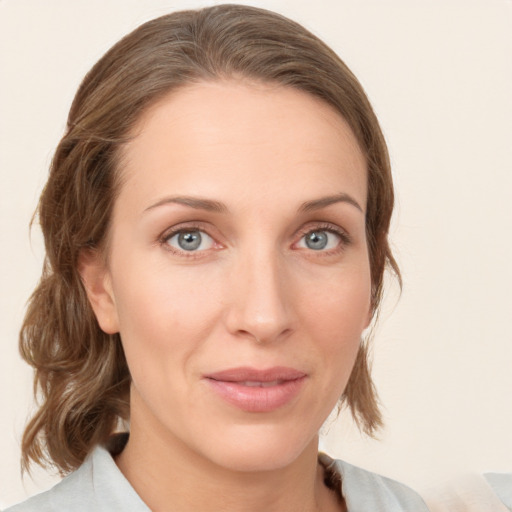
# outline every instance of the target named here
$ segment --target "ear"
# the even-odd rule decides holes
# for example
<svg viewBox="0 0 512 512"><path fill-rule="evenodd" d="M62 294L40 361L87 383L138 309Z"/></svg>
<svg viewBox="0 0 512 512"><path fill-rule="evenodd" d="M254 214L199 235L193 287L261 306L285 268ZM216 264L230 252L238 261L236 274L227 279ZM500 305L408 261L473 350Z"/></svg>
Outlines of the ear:
<svg viewBox="0 0 512 512"><path fill-rule="evenodd" d="M85 288L89 301L94 312L100 327L106 334L113 334L119 332L119 325L114 293L112 287L111 277L106 265L103 257L97 250L89 249L85 249L80 252L78 266L78 270Z"/></svg>

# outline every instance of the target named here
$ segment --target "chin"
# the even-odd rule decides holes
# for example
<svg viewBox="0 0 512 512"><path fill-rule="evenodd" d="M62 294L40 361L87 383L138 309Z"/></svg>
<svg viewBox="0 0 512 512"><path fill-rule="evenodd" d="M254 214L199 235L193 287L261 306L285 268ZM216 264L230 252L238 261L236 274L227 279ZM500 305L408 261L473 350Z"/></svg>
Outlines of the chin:
<svg viewBox="0 0 512 512"><path fill-rule="evenodd" d="M273 425L255 426L249 427L245 426L227 430L221 439L217 438L209 447L210 454L209 458L217 465L231 471L242 472L257 472L278 470L290 465L307 452L314 453L315 458L318 450L318 436L316 432L311 437L305 437L303 432L294 432L291 428L283 429Z"/></svg>

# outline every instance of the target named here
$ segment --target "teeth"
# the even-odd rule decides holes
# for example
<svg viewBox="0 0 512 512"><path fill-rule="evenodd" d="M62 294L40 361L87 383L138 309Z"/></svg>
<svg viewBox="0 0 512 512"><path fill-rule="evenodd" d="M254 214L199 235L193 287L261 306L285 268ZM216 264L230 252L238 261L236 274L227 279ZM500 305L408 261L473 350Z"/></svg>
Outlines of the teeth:
<svg viewBox="0 0 512 512"><path fill-rule="evenodd" d="M240 382L240 384L245 386L252 387L270 387L279 385L282 382L278 380L274 380L274 381L263 382L259 381L244 381Z"/></svg>

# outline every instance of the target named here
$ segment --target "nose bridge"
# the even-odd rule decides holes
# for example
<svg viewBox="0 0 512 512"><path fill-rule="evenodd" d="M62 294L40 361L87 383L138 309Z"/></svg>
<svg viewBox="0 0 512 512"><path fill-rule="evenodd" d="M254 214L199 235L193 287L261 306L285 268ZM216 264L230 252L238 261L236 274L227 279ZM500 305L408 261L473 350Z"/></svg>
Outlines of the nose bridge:
<svg viewBox="0 0 512 512"><path fill-rule="evenodd" d="M232 272L231 283L233 294L228 315L228 327L230 331L239 335L249 336L260 342L271 341L278 338L291 329L290 305L288 299L286 273L278 250L270 245L259 244L241 252Z"/></svg>

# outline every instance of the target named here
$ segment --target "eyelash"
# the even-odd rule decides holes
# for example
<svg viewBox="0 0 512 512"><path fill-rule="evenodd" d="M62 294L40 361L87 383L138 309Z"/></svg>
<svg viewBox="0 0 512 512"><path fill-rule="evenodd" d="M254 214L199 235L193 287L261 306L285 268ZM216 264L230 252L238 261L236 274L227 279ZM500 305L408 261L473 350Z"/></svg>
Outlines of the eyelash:
<svg viewBox="0 0 512 512"><path fill-rule="evenodd" d="M341 252L352 243L352 239L348 233L339 227L329 223L321 223L303 228L298 232L300 241L307 235L313 232L326 232L331 233L339 237L340 243L333 249L315 251L311 249L309 252L313 254L316 252L315 256L323 256L337 254ZM198 251L193 251L177 250L169 244L169 240L177 234L198 231L202 232L206 234L215 241L215 238L207 233L208 230L205 225L198 223L192 223L185 226L176 226L164 232L159 238L158 242L166 250L181 257L192 258L200 258L208 250ZM294 245L299 243L295 241Z"/></svg>
<svg viewBox="0 0 512 512"><path fill-rule="evenodd" d="M340 241L338 245L334 248L329 250L322 250L316 251L312 250L308 251L315 256L328 256L337 254L341 252L352 243L352 239L348 233L344 230L335 225L328 223L319 223L312 226L308 226L302 229L298 232L299 236L299 240L301 240L310 233L315 232L326 232L331 233L339 237Z"/></svg>
<svg viewBox="0 0 512 512"><path fill-rule="evenodd" d="M176 235L182 233L187 233L197 231L208 234L208 230L204 224L196 223L187 223L186 226L176 226L164 232L158 240L161 246L166 250L174 254L187 258L193 258L191 259L202 257L205 251L188 251L176 249L169 244L169 240ZM215 241L213 236L207 235L209 236Z"/></svg>

